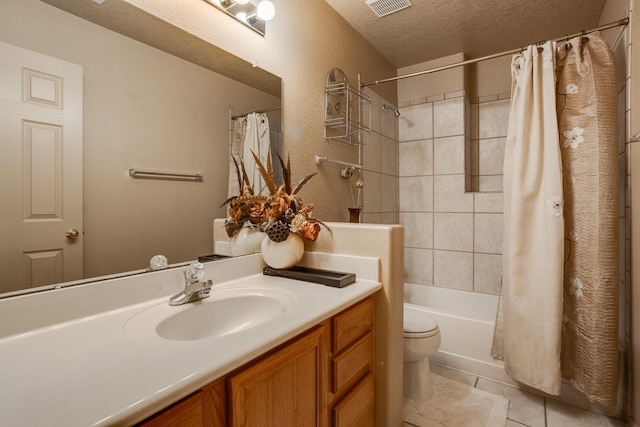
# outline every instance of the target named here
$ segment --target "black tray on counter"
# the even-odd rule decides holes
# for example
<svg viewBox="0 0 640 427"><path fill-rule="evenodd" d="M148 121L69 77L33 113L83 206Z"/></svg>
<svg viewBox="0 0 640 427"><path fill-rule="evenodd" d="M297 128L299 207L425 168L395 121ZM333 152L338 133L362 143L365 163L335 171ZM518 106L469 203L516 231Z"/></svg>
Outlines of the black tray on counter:
<svg viewBox="0 0 640 427"><path fill-rule="evenodd" d="M311 282L321 284L328 286L341 288L355 282L356 278L355 273L349 273L296 266L288 269L277 269L269 267L266 267L262 270L264 275L276 276Z"/></svg>
<svg viewBox="0 0 640 427"><path fill-rule="evenodd" d="M210 255L200 256L198 257L198 261L202 263L207 262L220 260L230 258L230 256L226 255L216 254L212 254Z"/></svg>

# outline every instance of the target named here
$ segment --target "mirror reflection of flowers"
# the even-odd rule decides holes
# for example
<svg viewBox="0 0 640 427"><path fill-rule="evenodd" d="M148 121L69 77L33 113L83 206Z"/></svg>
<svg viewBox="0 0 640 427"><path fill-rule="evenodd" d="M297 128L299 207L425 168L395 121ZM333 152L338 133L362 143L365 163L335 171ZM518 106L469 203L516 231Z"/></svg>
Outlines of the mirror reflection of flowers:
<svg viewBox="0 0 640 427"><path fill-rule="evenodd" d="M244 164L241 159L239 164L235 157L232 157L235 167L240 190L240 194L227 199L221 206L228 205L228 216L225 221L225 229L229 237L233 236L244 226L248 226L256 228L262 231L261 227L266 220L264 209L264 203L268 200L268 196L255 195L244 166Z"/></svg>
<svg viewBox="0 0 640 427"><path fill-rule="evenodd" d="M290 233L296 233L311 241L316 241L322 225L329 229L325 224L312 216L314 205L310 203L305 206L298 194L302 188L316 173L303 177L293 188L291 184L291 168L289 156L286 165L279 154L278 159L282 167L284 184L278 186L275 182L270 154L267 158L266 165L252 152L258 168L270 193L270 196L257 196L253 194L253 189L249 183L243 162L234 160L242 194L231 198L222 205L229 204L229 215L225 223L225 229L230 237L234 234L247 222L265 232L270 239L275 242L281 242L286 240Z"/></svg>

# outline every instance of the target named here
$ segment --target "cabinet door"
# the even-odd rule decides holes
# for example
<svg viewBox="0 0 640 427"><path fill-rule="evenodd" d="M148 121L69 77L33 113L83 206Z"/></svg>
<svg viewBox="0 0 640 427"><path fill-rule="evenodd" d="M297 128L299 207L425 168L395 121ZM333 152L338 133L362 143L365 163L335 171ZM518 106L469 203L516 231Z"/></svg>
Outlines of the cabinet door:
<svg viewBox="0 0 640 427"><path fill-rule="evenodd" d="M226 377L223 377L206 386L201 390L203 395L203 427L225 427L227 424L227 410Z"/></svg>
<svg viewBox="0 0 640 427"><path fill-rule="evenodd" d="M325 388L323 378L325 374L326 354L324 347L324 326L320 326L229 378L230 404L229 425L235 427L278 426L289 427L320 426L324 425Z"/></svg>
<svg viewBox="0 0 640 427"><path fill-rule="evenodd" d="M137 425L137 427L199 427L203 426L203 393L198 391L156 414Z"/></svg>

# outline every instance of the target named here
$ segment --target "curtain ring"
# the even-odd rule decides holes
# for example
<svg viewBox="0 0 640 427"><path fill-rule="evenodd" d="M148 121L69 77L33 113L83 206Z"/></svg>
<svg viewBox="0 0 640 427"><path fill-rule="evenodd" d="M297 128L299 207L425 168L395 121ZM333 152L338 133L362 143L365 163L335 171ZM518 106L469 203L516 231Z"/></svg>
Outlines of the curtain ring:
<svg viewBox="0 0 640 427"><path fill-rule="evenodd" d="M584 44L588 43L590 38L585 35L587 34L585 30L582 30L582 34L581 43Z"/></svg>
<svg viewBox="0 0 640 427"><path fill-rule="evenodd" d="M569 36L567 33L565 40L565 49L568 50L572 49L572 45L570 41L569 40Z"/></svg>

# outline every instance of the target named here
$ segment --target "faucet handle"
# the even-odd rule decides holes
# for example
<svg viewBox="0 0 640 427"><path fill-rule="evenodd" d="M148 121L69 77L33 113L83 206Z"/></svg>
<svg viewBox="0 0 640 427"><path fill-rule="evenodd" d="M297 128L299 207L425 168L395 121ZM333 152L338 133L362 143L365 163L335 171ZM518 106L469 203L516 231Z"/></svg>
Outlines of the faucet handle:
<svg viewBox="0 0 640 427"><path fill-rule="evenodd" d="M197 282L201 281L204 277L205 273L203 264L199 262L194 262L196 263L191 264L188 269L184 271L185 278L191 282Z"/></svg>

